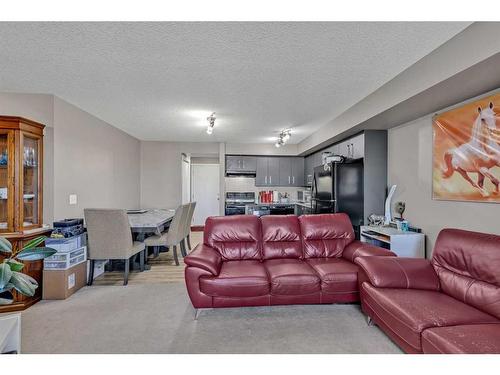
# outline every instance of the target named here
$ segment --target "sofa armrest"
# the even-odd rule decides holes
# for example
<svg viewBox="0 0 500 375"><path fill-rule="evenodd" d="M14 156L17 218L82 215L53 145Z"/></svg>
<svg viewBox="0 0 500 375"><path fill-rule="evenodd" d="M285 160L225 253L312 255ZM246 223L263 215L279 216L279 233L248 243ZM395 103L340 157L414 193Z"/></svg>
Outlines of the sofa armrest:
<svg viewBox="0 0 500 375"><path fill-rule="evenodd" d="M439 290L440 286L438 277L430 261L426 259L389 257L357 257L354 262L362 269L371 284L376 287L385 288L399 288L408 289Z"/></svg>
<svg viewBox="0 0 500 375"><path fill-rule="evenodd" d="M396 254L389 250L363 242L356 240L346 246L342 254L342 257L354 263L356 258L362 256L396 256Z"/></svg>
<svg viewBox="0 0 500 375"><path fill-rule="evenodd" d="M188 265L188 266L200 268L209 272L215 276L219 274L222 262L222 258L216 250L211 247L204 244L198 244L194 250L190 254L184 258L184 263Z"/></svg>

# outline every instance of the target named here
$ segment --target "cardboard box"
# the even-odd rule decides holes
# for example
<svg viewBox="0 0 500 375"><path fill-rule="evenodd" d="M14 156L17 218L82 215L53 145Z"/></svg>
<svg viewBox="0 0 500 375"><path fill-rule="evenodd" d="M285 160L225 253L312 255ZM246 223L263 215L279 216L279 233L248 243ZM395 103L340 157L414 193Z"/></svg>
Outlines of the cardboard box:
<svg viewBox="0 0 500 375"><path fill-rule="evenodd" d="M43 299L54 300L66 299L87 284L87 262L83 262L66 270L43 270L43 284L42 293Z"/></svg>

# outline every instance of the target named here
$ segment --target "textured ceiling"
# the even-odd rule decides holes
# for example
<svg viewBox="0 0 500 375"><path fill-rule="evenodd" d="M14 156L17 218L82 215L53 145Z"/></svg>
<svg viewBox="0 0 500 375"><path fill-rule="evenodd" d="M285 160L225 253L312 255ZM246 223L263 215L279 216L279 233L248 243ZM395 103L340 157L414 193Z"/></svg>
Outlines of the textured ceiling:
<svg viewBox="0 0 500 375"><path fill-rule="evenodd" d="M242 23L0 23L0 91L47 93L55 94L140 139L148 140L253 142L270 142L282 128L292 127L294 133L290 143L297 143L465 28L467 23ZM206 135L206 118L212 111L216 112L216 127L213 136Z"/></svg>

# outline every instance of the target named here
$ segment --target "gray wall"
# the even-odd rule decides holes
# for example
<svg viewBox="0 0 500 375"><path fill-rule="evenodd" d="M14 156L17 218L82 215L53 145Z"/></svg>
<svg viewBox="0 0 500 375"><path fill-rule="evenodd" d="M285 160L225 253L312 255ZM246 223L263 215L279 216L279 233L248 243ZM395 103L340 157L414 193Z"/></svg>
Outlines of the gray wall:
<svg viewBox="0 0 500 375"><path fill-rule="evenodd" d="M84 208L92 207L97 208L138 208L140 204L140 141L84 111L60 99L55 96L54 106L54 216L58 219L68 217L82 217ZM69 205L69 194L77 194L78 200L78 205Z"/></svg>
<svg viewBox="0 0 500 375"><path fill-rule="evenodd" d="M115 207L132 208L140 206L140 141L90 114L52 95L38 94L0 93L0 114L21 116L46 124L44 142L44 222L51 224L54 219L83 216L83 207ZM78 205L69 205L69 194L78 194Z"/></svg>
<svg viewBox="0 0 500 375"><path fill-rule="evenodd" d="M146 141L142 141L140 149L141 173L140 179L141 183L140 200L140 204L142 208L174 208L181 204L182 198L182 183L181 154L184 153L192 157L219 157L219 143L201 143Z"/></svg>
<svg viewBox="0 0 500 375"><path fill-rule="evenodd" d="M421 228L426 235L427 241L427 253L430 257L437 236L440 230L447 227L451 227L490 233L500 234L499 216L500 212L500 205L492 203L478 203L432 200L432 113L414 121L389 130L388 135L388 183L398 185L393 201L402 201L406 202L405 216L411 224Z"/></svg>
<svg viewBox="0 0 500 375"><path fill-rule="evenodd" d="M404 71L340 115L323 126L311 135L299 143L297 151L301 154L307 154L322 147L336 136L393 107L468 68L500 52L500 22L476 22Z"/></svg>

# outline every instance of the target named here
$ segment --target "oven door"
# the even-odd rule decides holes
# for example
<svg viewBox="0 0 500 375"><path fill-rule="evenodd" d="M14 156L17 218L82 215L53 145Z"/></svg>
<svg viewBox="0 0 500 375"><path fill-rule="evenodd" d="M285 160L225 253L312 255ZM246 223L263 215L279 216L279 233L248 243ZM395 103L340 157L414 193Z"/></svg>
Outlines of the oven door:
<svg viewBox="0 0 500 375"><path fill-rule="evenodd" d="M226 216L235 215L244 215L245 213L245 206L243 205L226 204L225 209L225 214Z"/></svg>

